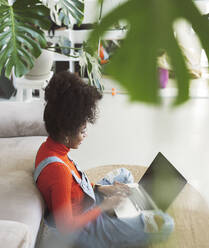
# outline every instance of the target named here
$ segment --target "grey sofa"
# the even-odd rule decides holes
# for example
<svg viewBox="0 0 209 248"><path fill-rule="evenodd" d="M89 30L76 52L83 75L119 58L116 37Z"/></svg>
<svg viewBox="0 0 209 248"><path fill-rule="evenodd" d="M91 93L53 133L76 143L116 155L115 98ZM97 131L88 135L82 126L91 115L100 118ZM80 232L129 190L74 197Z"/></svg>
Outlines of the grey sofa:
<svg viewBox="0 0 209 248"><path fill-rule="evenodd" d="M44 103L40 101L35 101L30 103L3 101L0 104L0 203L0 246L10 248L34 248L37 244L38 236L44 210L44 203L40 194L33 181L33 173L35 156L38 148L42 142L46 139L46 132L43 123L42 118Z"/></svg>

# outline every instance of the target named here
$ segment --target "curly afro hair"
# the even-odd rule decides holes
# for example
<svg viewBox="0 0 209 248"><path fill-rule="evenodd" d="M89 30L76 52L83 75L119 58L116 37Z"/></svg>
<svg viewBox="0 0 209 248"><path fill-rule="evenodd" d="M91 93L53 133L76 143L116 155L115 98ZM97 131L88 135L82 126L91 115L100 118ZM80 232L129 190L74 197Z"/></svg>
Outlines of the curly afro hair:
<svg viewBox="0 0 209 248"><path fill-rule="evenodd" d="M96 119L97 109L96 107L97 101L101 99L102 97L101 93L94 87L89 85L82 81L80 77L67 71L63 71L56 74L52 77L49 83L45 89L45 98L46 104L44 112L44 116L45 126L48 133L53 140L58 140L61 136L69 135L73 137L78 133L81 126L88 122L93 124Z"/></svg>

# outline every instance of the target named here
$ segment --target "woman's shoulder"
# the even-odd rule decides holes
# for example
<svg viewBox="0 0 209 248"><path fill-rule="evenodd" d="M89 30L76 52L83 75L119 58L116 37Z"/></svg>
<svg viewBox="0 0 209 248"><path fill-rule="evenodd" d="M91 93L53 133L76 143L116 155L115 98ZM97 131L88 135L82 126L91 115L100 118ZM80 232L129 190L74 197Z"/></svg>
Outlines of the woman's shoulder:
<svg viewBox="0 0 209 248"><path fill-rule="evenodd" d="M68 165L67 165L61 155L60 157L56 152L52 151L39 150L37 153L35 164L36 168L37 167L41 165L43 167L49 167L50 164L50 169L55 171L58 173L65 173L70 171Z"/></svg>
<svg viewBox="0 0 209 248"><path fill-rule="evenodd" d="M69 168L64 163L57 161L50 161L45 160L43 164L39 164L36 166L42 166L42 167L39 178L39 182L44 182L45 185L46 181L49 185L53 185L56 183L67 184L71 183L72 179L72 174ZM46 164L45 162L46 161Z"/></svg>
<svg viewBox="0 0 209 248"><path fill-rule="evenodd" d="M46 168L44 169L43 174L44 174L50 177L51 179L56 178L56 180L64 180L64 178L67 178L68 180L73 177L72 176L71 172L68 167L64 164L60 162L53 162L49 164L48 164Z"/></svg>

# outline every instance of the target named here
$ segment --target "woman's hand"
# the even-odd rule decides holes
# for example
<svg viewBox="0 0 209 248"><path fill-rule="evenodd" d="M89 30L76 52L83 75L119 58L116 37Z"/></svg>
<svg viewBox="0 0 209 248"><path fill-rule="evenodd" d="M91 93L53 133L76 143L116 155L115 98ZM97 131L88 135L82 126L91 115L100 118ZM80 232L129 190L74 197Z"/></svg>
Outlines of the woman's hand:
<svg viewBox="0 0 209 248"><path fill-rule="evenodd" d="M104 201L98 206L103 210L101 211L106 211L114 209L114 208L125 198L120 195L114 195L109 197L108 197L104 199Z"/></svg>
<svg viewBox="0 0 209 248"><path fill-rule="evenodd" d="M113 182L115 183L112 185L102 185L98 187L98 191L104 195L107 196L117 195L126 196L130 194L130 190L129 187L125 184L117 182Z"/></svg>

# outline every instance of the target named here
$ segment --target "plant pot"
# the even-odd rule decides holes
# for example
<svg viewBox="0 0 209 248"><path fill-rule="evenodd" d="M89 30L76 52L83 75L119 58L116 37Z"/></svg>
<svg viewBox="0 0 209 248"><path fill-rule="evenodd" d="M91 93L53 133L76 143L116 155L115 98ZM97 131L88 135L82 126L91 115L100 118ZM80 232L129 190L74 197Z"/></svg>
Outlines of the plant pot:
<svg viewBox="0 0 209 248"><path fill-rule="evenodd" d="M39 80L44 79L49 77L53 63L54 57L54 52L43 49L41 54L36 60L34 66L25 76L26 79L33 80Z"/></svg>

